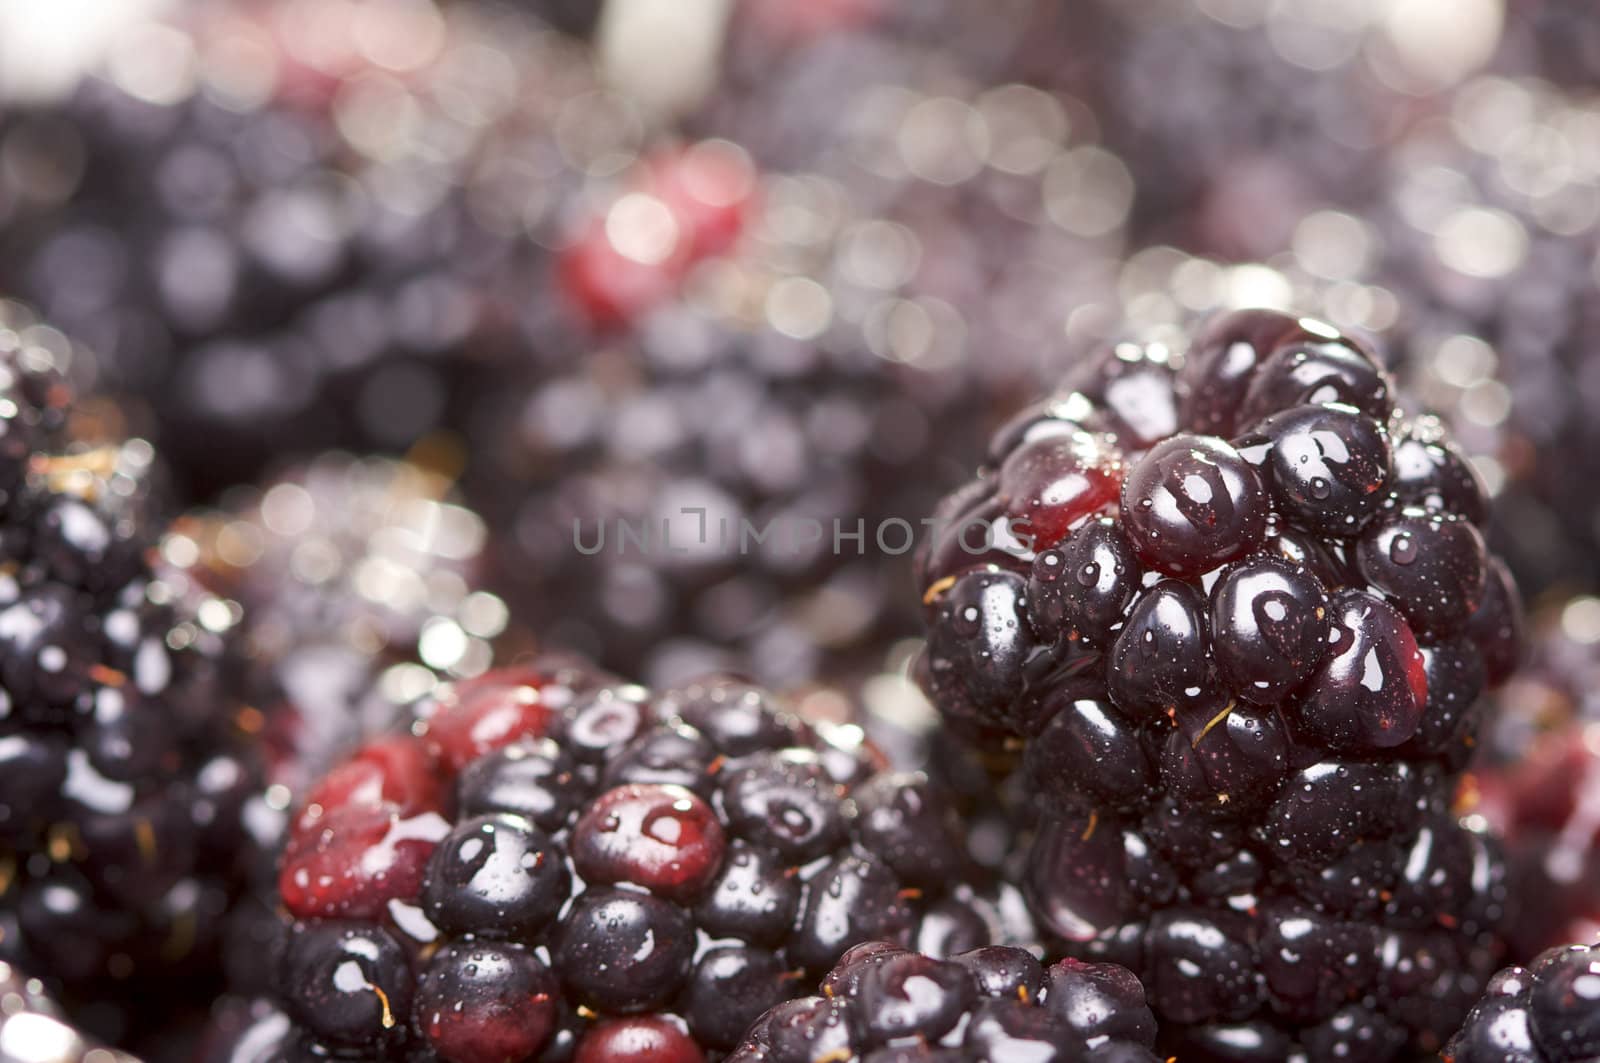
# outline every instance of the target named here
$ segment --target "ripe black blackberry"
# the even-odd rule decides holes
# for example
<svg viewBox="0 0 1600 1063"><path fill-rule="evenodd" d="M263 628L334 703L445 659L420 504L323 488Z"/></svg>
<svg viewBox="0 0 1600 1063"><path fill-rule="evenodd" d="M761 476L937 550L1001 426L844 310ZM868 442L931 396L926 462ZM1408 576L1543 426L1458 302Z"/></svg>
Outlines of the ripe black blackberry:
<svg viewBox="0 0 1600 1063"><path fill-rule="evenodd" d="M1345 1050L1373 1060L1440 1045L1493 970L1505 884L1496 842L1458 824L1451 810L1455 779L1473 749L1480 690L1504 678L1516 658L1515 590L1478 531L1487 508L1475 476L1435 422L1398 413L1391 381L1360 343L1316 322L1260 310L1216 318L1178 362L1159 348L1116 347L1086 365L1069 390L1019 416L995 437L989 468L947 499L919 564L930 635L920 674L948 721L981 738L1024 737L1023 766L1043 814L1025 880L1036 915L1080 952L1126 962L1141 974L1172 1046L1229 1059L1253 1042L1262 1058Z"/></svg>
<svg viewBox="0 0 1600 1063"><path fill-rule="evenodd" d="M176 575L153 569L150 556L162 528L160 497L149 492L154 456L145 442L97 443L79 435L88 405L77 405L57 366L60 336L39 326L14 304L0 302L0 381L4 423L0 438L0 521L7 559L0 573L0 746L5 766L0 783L0 956L61 988L76 1017L115 1039L123 1030L130 980L160 971L160 1011L176 1008L187 975L204 973L239 864L242 806L260 782L246 728L251 718L222 682L235 610ZM144 982L139 995L148 1015L151 985Z"/></svg>
<svg viewBox="0 0 1600 1063"><path fill-rule="evenodd" d="M927 778L879 771L868 751L835 743L782 710L765 692L733 679L712 679L656 694L576 665L547 662L459 682L420 710L413 731L375 740L314 786L292 826L280 867L279 897L290 918L273 957L278 1011L265 1007L240 1040L266 1038L369 1059L487 1061L575 1051L605 1059L608 1041L646 1035L711 1051L731 1049L766 1008L805 991L854 943L884 937L940 956L1030 932L1015 891L980 891L965 867L958 827Z"/></svg>
<svg viewBox="0 0 1600 1063"><path fill-rule="evenodd" d="M891 1061L936 1060L954 1063L1017 1059L1098 1063L1155 1063L1156 1023L1138 978L1118 965L1064 959L1047 968L1027 950L1003 946L981 947L942 959L910 951L881 940L853 946L820 984L821 995L794 999L773 1007L754 1024L740 1049L728 1058L744 1063L812 1063L821 1059Z"/></svg>
<svg viewBox="0 0 1600 1063"><path fill-rule="evenodd" d="M1482 1000L1475 1007L1441 1053L1444 1063L1556 1063L1593 1058L1600 1053L1600 946L1572 945L1546 950L1526 966L1511 966L1494 975Z"/></svg>

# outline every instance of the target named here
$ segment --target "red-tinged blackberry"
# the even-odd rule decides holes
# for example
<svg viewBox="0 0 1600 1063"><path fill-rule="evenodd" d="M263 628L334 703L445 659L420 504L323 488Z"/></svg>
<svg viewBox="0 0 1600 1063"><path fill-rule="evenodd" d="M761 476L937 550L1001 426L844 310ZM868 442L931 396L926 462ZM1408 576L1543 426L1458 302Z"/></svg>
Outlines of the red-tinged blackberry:
<svg viewBox="0 0 1600 1063"><path fill-rule="evenodd" d="M76 1019L119 1040L138 979L161 972L161 1012L177 1011L192 976L208 972L222 915L240 873L244 806L261 782L249 731L254 716L225 684L237 608L151 563L164 509L153 449L140 439L109 443L83 433L96 427L92 405L78 402L61 374L62 340L15 304L0 302L0 387L4 390L5 493L0 512L7 551L0 584L0 744L6 769L0 782L0 955L60 989Z"/></svg>
<svg viewBox="0 0 1600 1063"><path fill-rule="evenodd" d="M1427 437L1446 459L1396 475L1394 446L1417 437L1416 422L1397 409L1393 383L1364 345L1317 321L1249 310L1210 322L1180 359L1161 346L1116 345L1084 365L1062 391L999 432L989 466L951 497L918 557L929 639L917 672L945 718L991 749L1023 744L1021 767L1041 816L1023 880L1037 916L1078 954L1126 963L1144 978L1168 1048L1206 1058L1267 1058L1285 1046L1306 1054L1360 1042L1371 1059L1391 1058L1407 1045L1433 1051L1459 1020L1497 960L1506 875L1496 841L1456 821L1454 785L1476 742L1480 691L1516 653L1515 593L1491 564L1478 526L1451 503L1482 519L1482 494L1442 437Z"/></svg>
<svg viewBox="0 0 1600 1063"><path fill-rule="evenodd" d="M1026 949L989 945L941 958L910 951L886 941L869 941L852 947L821 982L821 995L784 1002L760 1017L731 1059L747 1063L809 1063L818 1059L974 1063L985 1060L1026 1059L1104 1063L1155 1063L1156 1022L1139 981L1126 967L1066 959L1047 967Z"/></svg>
<svg viewBox="0 0 1600 1063"><path fill-rule="evenodd" d="M808 991L851 945L879 938L942 954L1031 936L1015 891L983 889L963 853L961 830L938 789L924 776L884 772L851 728L835 729L839 741L792 716L764 690L719 677L655 694L581 666L549 662L496 671L443 688L417 711L414 728L364 745L310 789L292 824L279 868L278 895L290 921L264 951L275 974L276 1010L263 1005L223 1039L226 1045L307 1043L337 1057L465 1062L528 1058L624 1059L638 1044L691 1059L732 1049L763 1010Z"/></svg>
<svg viewBox="0 0 1600 1063"><path fill-rule="evenodd" d="M1495 975L1481 999L1440 1054L1445 1063L1555 1063L1593 1058L1600 1053L1600 947L1579 944L1549 948L1523 966L1506 967Z"/></svg>
<svg viewBox="0 0 1600 1063"><path fill-rule="evenodd" d="M0 204L16 204L0 239L0 288L36 303L50 319L97 351L100 386L126 398L127 416L168 452L184 492L196 500L260 476L286 459L340 446L397 453L437 431L461 423L488 367L513 348L525 359L538 326L517 327L527 304L524 287L504 303L502 286L512 274L549 292L549 254L539 242L566 223L553 200L578 186L584 173L555 150L552 127L593 85L581 47L510 7L473 4L438 13L428 5L329 14L310 31L275 5L214 5L177 26L128 33L127 52L147 55L152 33L174 57L172 75L158 87L137 80L120 55L64 103L10 111L0 123L0 154L13 162L0 179ZM485 133L512 115L543 129L541 157L521 160L514 209L493 195L508 165L485 148ZM386 51L375 40L410 41ZM540 204L530 183L552 199Z"/></svg>
<svg viewBox="0 0 1600 1063"><path fill-rule="evenodd" d="M640 161L612 202L581 226L558 256L557 275L567 296L593 326L607 330L629 326L653 307L674 297L696 264L730 247L743 230L756 188L755 171L744 150L725 140L709 140L682 147L660 147Z"/></svg>

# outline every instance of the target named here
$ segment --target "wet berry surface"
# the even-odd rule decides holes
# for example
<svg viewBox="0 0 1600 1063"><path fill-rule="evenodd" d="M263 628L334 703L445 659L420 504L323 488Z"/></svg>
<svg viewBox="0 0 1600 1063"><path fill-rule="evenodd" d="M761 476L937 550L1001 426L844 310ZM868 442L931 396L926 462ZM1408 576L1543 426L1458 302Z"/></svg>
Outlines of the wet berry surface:
<svg viewBox="0 0 1600 1063"><path fill-rule="evenodd" d="M327 1051L396 1060L442 1059L471 1063L575 1050L579 1059L700 1058L732 1049L765 1009L806 992L855 944L877 938L954 953L996 942L1030 943L1034 931L1014 888L992 885L965 853L964 835L942 793L926 777L885 771L850 726L819 733L757 687L717 678L654 694L580 665L553 662L497 671L450 686L419 708L414 729L370 743L308 791L280 859L278 898L287 918L268 947L284 957L269 994L278 1004L245 1023L249 1037L307 1040Z"/></svg>
<svg viewBox="0 0 1600 1063"><path fill-rule="evenodd" d="M1364 347L1321 324L1250 310L1209 323L1182 357L1147 375L1141 410L1180 410L1164 439L1089 397L1131 359L1114 351L1082 368L1044 408L1058 412L996 439L997 454L961 499L1003 488L1015 454L1083 432L1095 444L1053 448L1031 466L1030 483L1072 483L1092 454L1116 454L1120 496L1092 498L1030 544L1031 556L924 551L928 646L919 674L948 720L1000 749L1006 733L1025 739L1022 765L1042 818L1023 879L1036 915L1078 955L1125 963L1141 974L1169 1050L1209 1058L1278 1058L1289 1049L1363 1051L1373 1060L1438 1049L1482 987L1501 951L1507 875L1497 842L1454 818L1455 781L1475 744L1484 662L1514 658L1518 631L1478 526L1486 502L1444 438L1395 411L1394 385ZM1406 980L1404 999L1387 997L1376 987ZM1413 440L1397 463L1392 439Z"/></svg>
<svg viewBox="0 0 1600 1063"><path fill-rule="evenodd" d="M732 1059L778 1063L802 1063L823 1058L926 1059L1100 1059L1134 1063L1153 1063L1156 1022L1137 976L1121 966L1065 959L1047 967L1026 950L1001 946L982 947L941 959L900 948L887 941L868 941L851 948L821 982L824 995L788 1001L761 1015Z"/></svg>

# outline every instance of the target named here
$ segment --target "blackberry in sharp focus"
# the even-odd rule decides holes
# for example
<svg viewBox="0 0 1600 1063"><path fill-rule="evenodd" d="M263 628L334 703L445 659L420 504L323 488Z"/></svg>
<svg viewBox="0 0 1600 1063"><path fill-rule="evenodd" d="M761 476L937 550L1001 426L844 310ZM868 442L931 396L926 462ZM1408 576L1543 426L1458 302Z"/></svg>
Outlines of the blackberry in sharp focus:
<svg viewBox="0 0 1600 1063"><path fill-rule="evenodd" d="M1015 1059L1104 1063L1155 1063L1156 1023L1138 978L1118 965L1065 959L1047 967L1024 949L1001 946L981 947L939 959L881 941L869 941L852 947L821 983L821 996L786 1001L761 1016L731 1059L747 1063L810 1063L821 1059L891 1061L937 1060L957 1063Z"/></svg>
<svg viewBox="0 0 1600 1063"><path fill-rule="evenodd" d="M1397 475L1393 442L1413 437L1390 380L1364 346L1320 323L1250 310L1213 321L1180 360L1160 348L1114 348L1084 365L1060 395L997 437L992 464L953 496L918 558L929 640L918 674L946 718L992 746L1009 734L1026 740L1023 762L1041 819L1023 880L1036 914L1078 954L1126 963L1144 978L1168 1048L1206 1058L1253 1058L1361 1044L1366 1058L1392 1058L1406 1046L1435 1050L1479 991L1497 958L1506 876L1495 841L1455 820L1454 784L1475 743L1486 662L1515 659L1514 595L1489 559L1476 523L1486 508L1474 481L1449 461ZM1140 411L1177 410L1166 436L1147 432L1100 396L1134 366L1146 381Z"/></svg>
<svg viewBox="0 0 1600 1063"><path fill-rule="evenodd" d="M713 678L657 694L580 666L551 661L496 671L446 687L418 710L415 728L366 744L309 791L292 824L280 865L278 894L290 920L264 952L275 966L275 1007L263 1003L221 1032L223 1059L239 1060L243 1044L308 1044L335 1056L462 1063L532 1058L604 1059L640 1042L689 1057L732 1049L763 1010L809 991L850 946L877 938L953 952L1031 936L1011 890L982 888L963 855L961 831L938 789L923 776L886 773L844 727L837 742L790 714L765 691L733 679Z"/></svg>
<svg viewBox="0 0 1600 1063"><path fill-rule="evenodd" d="M1486 992L1440 1054L1445 1063L1548 1063L1592 1058L1600 1053L1600 949L1589 944L1554 947L1538 955L1525 967L1511 966L1494 975Z"/></svg>
<svg viewBox="0 0 1600 1063"><path fill-rule="evenodd" d="M6 547L0 582L0 740L8 770L0 774L0 954L60 988L78 1018L120 1040L139 979L161 972L160 1011L178 1011L190 976L204 973L242 863L243 807L261 781L249 730L254 717L225 684L238 608L151 562L162 525L154 453L144 441L98 442L82 435L89 405L78 403L59 371L59 335L41 327L15 304L0 302L0 376L4 390L5 492L0 509Z"/></svg>

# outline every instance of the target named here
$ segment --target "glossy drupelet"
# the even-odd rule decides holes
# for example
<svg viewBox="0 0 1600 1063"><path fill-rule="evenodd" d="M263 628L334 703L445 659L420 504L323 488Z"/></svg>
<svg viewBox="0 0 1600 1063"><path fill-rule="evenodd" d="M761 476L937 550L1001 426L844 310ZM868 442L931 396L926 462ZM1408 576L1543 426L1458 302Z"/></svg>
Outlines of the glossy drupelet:
<svg viewBox="0 0 1600 1063"><path fill-rule="evenodd" d="M1600 1054L1600 948L1590 945L1570 945L1551 948L1534 958L1526 967L1511 966L1494 975L1486 992L1440 1054L1445 1063L1555 1063L1591 1059Z"/></svg>
<svg viewBox="0 0 1600 1063"><path fill-rule="evenodd" d="M223 684L237 608L152 565L150 556L163 527L155 454L144 441L106 442L80 436L90 406L78 402L56 368L66 350L59 337L14 305L0 301L0 527L6 554L0 589L0 956L57 987L76 1018L114 1039L125 1034L133 986L159 970L158 1012L177 1010L190 976L205 973L242 859L243 808L260 781L249 730L256 717ZM149 1016L152 989L145 983L142 998Z"/></svg>
<svg viewBox="0 0 1600 1063"><path fill-rule="evenodd" d="M1026 950L1002 946L981 947L940 959L880 941L868 941L852 947L821 983L821 995L786 1001L762 1015L730 1060L744 1063L814 1063L818 1060L869 1060L875 1063L975 1063L1025 1059L1048 1063L1155 1063L1156 1022L1138 978L1130 971L1114 964L1065 959L1047 967Z"/></svg>
<svg viewBox="0 0 1600 1063"><path fill-rule="evenodd" d="M1023 413L995 437L990 466L945 501L919 565L930 637L918 672L948 722L987 746L1024 738L1021 764L1042 816L1024 880L1037 916L1081 954L1125 962L1144 977L1168 1047L1204 1058L1278 1058L1292 1051L1391 1059L1407 1047L1435 1050L1480 990L1496 961L1505 883L1496 841L1458 824L1452 807L1456 778L1473 750L1482 688L1505 678L1517 655L1515 591L1475 524L1487 509L1470 469L1434 421L1398 413L1390 380L1360 344L1320 324L1262 310L1214 318L1179 361L1158 347L1117 346L1092 362L1055 398Z"/></svg>
<svg viewBox="0 0 1600 1063"><path fill-rule="evenodd" d="M927 778L879 771L868 751L832 742L742 681L714 679L654 694L576 665L545 662L460 682L420 710L414 730L371 741L312 788L291 827L279 874L279 897L291 920L268 955L276 977L276 1005L258 1004L217 1058L248 1059L238 1044L317 1045L334 1056L469 1063L534 1057L600 1059L639 1039L670 1045L687 1060L730 1049L765 1009L809 990L850 946L880 937L940 955L1031 934L1024 904L1015 891L979 889L965 863L959 826Z"/></svg>

